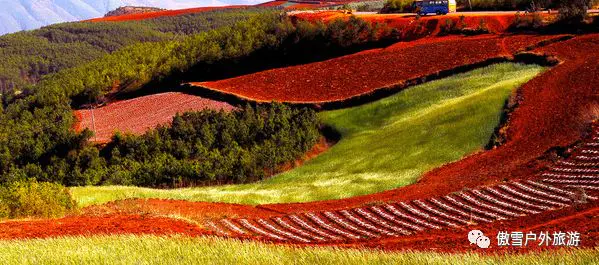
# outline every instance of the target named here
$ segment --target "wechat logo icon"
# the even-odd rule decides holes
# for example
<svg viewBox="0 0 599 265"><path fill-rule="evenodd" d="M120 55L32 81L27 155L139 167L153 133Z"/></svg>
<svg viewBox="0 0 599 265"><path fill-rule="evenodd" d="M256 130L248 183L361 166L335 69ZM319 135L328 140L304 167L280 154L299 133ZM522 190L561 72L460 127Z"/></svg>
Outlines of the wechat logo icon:
<svg viewBox="0 0 599 265"><path fill-rule="evenodd" d="M487 249L490 245L490 239L484 235L482 231L478 230L473 230L468 233L468 239L470 243L471 244L475 244L480 248Z"/></svg>

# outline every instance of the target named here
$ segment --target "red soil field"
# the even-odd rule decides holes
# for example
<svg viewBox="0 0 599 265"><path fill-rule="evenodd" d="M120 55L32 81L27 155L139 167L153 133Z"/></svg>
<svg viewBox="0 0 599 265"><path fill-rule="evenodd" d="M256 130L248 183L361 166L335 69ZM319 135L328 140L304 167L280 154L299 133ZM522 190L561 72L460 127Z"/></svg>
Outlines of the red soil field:
<svg viewBox="0 0 599 265"><path fill-rule="evenodd" d="M472 37L452 36L437 38L427 38L409 42L400 42L387 48L370 50L321 62L275 69L218 81L189 83L192 85L254 101L275 101L298 103L322 103L340 101L368 94L381 89L397 89L426 77L462 66L481 63L494 58L509 57L517 51L545 40L556 38L556 36L523 35L505 36L484 35Z"/></svg>
<svg viewBox="0 0 599 265"><path fill-rule="evenodd" d="M260 217L230 218L206 222L206 227L221 236L246 238L250 236L258 240L273 242L304 244L344 244L357 245L363 242L380 247L382 242L390 241L388 248L430 249L432 244L425 242L431 239L431 235L436 235L436 241L447 242L445 251L458 251L450 247L451 241L459 242L469 230L477 228L486 231L513 231L526 232L536 229L559 229L551 232L581 232L587 247L593 247L599 234L599 185L599 123L594 123L592 133L571 151L568 157L554 162L546 169L535 176L535 181L503 181L499 184L458 190L441 196L432 197L424 193L416 200L409 201L403 200L374 201L350 208L333 211L315 207L304 213L298 212L294 208L294 213L267 218ZM498 251L516 251L522 249L508 248L497 248ZM580 225L570 225L575 220L585 220ZM459 250L473 249L466 243ZM415 240L415 244L406 244Z"/></svg>
<svg viewBox="0 0 599 265"><path fill-rule="evenodd" d="M151 128L171 122L175 114L190 111L206 109L223 110L233 110L232 106L226 103L210 100L197 96L174 92L156 94L112 103L93 110L93 118L92 111L88 109L76 110L75 115L79 118L75 129L80 130L87 128L95 132L95 136L91 139L96 142L108 142L115 131L128 132L137 134L141 134Z"/></svg>
<svg viewBox="0 0 599 265"><path fill-rule="evenodd" d="M14 221L0 222L0 239L21 239L42 238L87 235L133 234L143 234L166 235L181 234L192 235L210 234L210 232L203 230L196 225L175 219L148 215L120 214L111 214L113 215L89 216L75 216L58 219L44 220Z"/></svg>
<svg viewBox="0 0 599 265"><path fill-rule="evenodd" d="M319 21L328 22L334 19L339 18L349 17L344 14L343 11L298 11L287 14L292 18L296 18L302 20L313 22Z"/></svg>
<svg viewBox="0 0 599 265"><path fill-rule="evenodd" d="M554 246L539 246L533 243L526 247L497 247L495 237L499 231L531 233L547 232L564 232L573 231L580 232L580 248L593 248L599 239L599 206L595 203L581 206L579 209L569 208L537 215L525 217L510 221L505 221L484 225L471 226L466 229L455 229L447 228L440 230L432 230L416 235L400 237L385 237L368 241L351 243L317 244L323 246L329 245L341 247L380 249L390 251L407 250L430 251L449 253L472 251L482 254L525 252L536 251L554 250L559 248ZM210 232L191 223L166 217L160 217L161 214L170 214L175 213L193 220L201 221L196 214L204 209L219 214L207 203L193 203L182 201L138 200L122 201L120 206L111 205L113 211L91 207L99 213L93 213L87 209L86 214L50 220L32 220L12 221L0 223L0 239L21 239L46 238L83 235L138 234L169 235L180 234L190 236L214 235ZM489 249L480 249L468 243L466 235L472 229L482 230L493 242ZM145 209L145 205L151 205L152 208ZM124 209L122 204L129 204ZM230 210L235 208L227 205ZM178 207L184 207L181 212ZM146 210L153 211L149 214ZM141 205L140 209L135 205ZM299 244L305 246L311 244Z"/></svg>
<svg viewBox="0 0 599 265"><path fill-rule="evenodd" d="M235 6L212 7L204 7L185 9L160 11L143 13L139 14L133 14L117 16L105 17L86 20L88 22L94 22L125 21L142 20L162 17L169 16L175 16L202 12L227 9L249 7L244 5L233 5Z"/></svg>
<svg viewBox="0 0 599 265"><path fill-rule="evenodd" d="M377 205L384 202L404 202L448 195L460 191L464 194L475 194L471 189L483 186L499 185L508 180L527 179L554 181L561 178L547 177L546 172L556 172L570 161L576 161L577 165L590 164L592 168L597 166L595 144L599 139L599 127L590 134L591 122L599 118L599 95L595 86L599 81L599 54L589 52L599 50L599 34L588 34L535 49L531 52L557 57L561 63L525 84L519 91L519 105L511 114L506 128L508 141L503 145L489 151L474 154L460 161L443 166L426 174L415 184L386 192L340 200L323 201L306 203L263 205L255 207L220 204L149 200L146 205L150 211L155 207L166 212L184 207L196 220L228 218L265 218L296 213L315 213L320 216L323 211L329 211ZM458 251L475 250L465 241L468 229L479 228L492 238L499 231L551 231L580 231L583 246L592 247L599 237L597 230L599 226L597 201L589 203L533 215L523 216L511 221L502 221L460 229L445 228L440 230L431 230L413 237L390 238L339 245L353 247L368 247L388 249L422 249L440 251ZM496 56L508 56L521 49L553 36L512 36L506 37L480 36L471 38L451 37L398 44L387 49L367 51L353 56L362 56L365 62L355 61L356 65L368 65L367 56L375 57L380 53L390 53L388 49L397 49L399 55L407 51L418 51L418 47L451 49L450 42L472 53L463 55L473 58L484 58L486 48L492 49ZM62 219L68 225L58 229L52 224L61 220L6 222L0 224L1 238L27 238L31 235L52 236L76 233L82 230L74 224L81 225L92 218L85 214L78 217L69 217ZM553 147L569 147L583 138L587 140L582 146L572 150L572 155L566 161L558 160ZM563 173L562 184L558 185L563 192L570 180L584 184L590 173L575 175ZM118 215L126 219L118 221L128 225L132 222L145 223L124 212ZM538 248L506 249L492 248L484 252L538 250ZM438 65L451 62L445 60L446 54L432 53ZM93 226L87 228L86 233L103 233L107 231L104 227L97 228ZM330 64L329 70L337 70L331 62L340 58L324 62ZM428 62L412 61L413 64L434 65ZM556 194L539 195L546 200ZM285 95L283 90L275 91L277 96ZM118 202L135 204L144 200L136 200L129 202ZM106 206L110 209L119 206L114 203ZM227 216L215 217L221 210ZM371 76L356 76L355 81ZM102 212L101 206L90 207ZM593 185L597 186L596 180L589 180ZM462 64L473 63L468 59ZM479 49L474 46L480 44L483 48ZM160 228L168 232L170 228ZM578 170L591 170L586 167ZM562 201L569 198L561 196Z"/></svg>
<svg viewBox="0 0 599 265"><path fill-rule="evenodd" d="M173 200L149 199L130 199L87 207L82 210L82 215L87 216L95 216L109 214L151 214L166 215L175 213L200 222L210 219L233 218L240 216L249 215L266 218L272 216L275 212L259 207L245 205L224 203L192 202Z"/></svg>
<svg viewBox="0 0 599 265"><path fill-rule="evenodd" d="M263 206L281 212L302 212L314 209L340 209L360 206L373 201L392 201L413 200L430 196L439 196L467 188L496 184L505 180L521 178L531 178L555 158L550 151L555 146L567 147L575 143L588 133L591 121L599 118L599 94L595 85L599 82L599 54L587 52L599 49L599 34L578 36L573 39L552 44L533 52L555 56L563 62L529 81L519 89L521 100L510 118L507 129L508 141L502 146L485 152L474 154L455 163L451 163L427 173L416 183L406 187L371 195L362 196L341 200L326 201L302 204L281 204Z"/></svg>
<svg viewBox="0 0 599 265"><path fill-rule="evenodd" d="M267 2L260 4L259 4L255 6L264 7L274 7L282 5L288 2L286 1L269 1L271 2Z"/></svg>
<svg viewBox="0 0 599 265"><path fill-rule="evenodd" d="M492 238L500 231L513 232L581 232L581 247L594 247L599 235L599 202L597 197L590 197L585 203L582 194L567 188L586 185L590 196L596 195L593 190L599 187L596 180L599 172L592 172L599 163L588 165L588 160L597 161L599 152L595 152L599 145L599 124L595 124L593 132L579 147L573 149L570 157L555 163L549 171L538 175L545 178L538 182L519 181L455 192L443 197L434 198L420 197L417 201L394 203L377 201L357 208L335 211L324 211L315 207L307 213L298 213L287 215L257 207L221 204L212 204L217 208L224 206L222 213L216 212L206 203L197 203L178 201L144 200L131 200L86 208L90 213L114 213L138 214L155 213L166 215L173 207L186 209L177 213L206 224L205 227L215 231L217 235L262 240L269 242L290 243L305 245L336 245L348 247L369 247L390 250L432 250L446 252L472 251L478 248L467 243L465 236L470 229L480 229ZM522 252L555 249L553 245L543 246L532 245L525 247L494 247L481 251L485 253L504 252ZM565 183L548 185L540 182L551 183L556 181ZM238 214L246 214L253 211L245 218L239 218ZM229 220L214 222L205 219L218 220L224 218ZM576 172L586 172L591 175L577 175ZM394 232L409 233L408 235L399 235ZM231 216L231 210L238 211Z"/></svg>

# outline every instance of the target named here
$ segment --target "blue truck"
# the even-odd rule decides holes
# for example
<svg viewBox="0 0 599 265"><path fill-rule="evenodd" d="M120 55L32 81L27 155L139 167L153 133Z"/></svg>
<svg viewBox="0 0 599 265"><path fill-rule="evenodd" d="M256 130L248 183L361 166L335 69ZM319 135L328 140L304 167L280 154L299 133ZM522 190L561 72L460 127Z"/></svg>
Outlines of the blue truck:
<svg viewBox="0 0 599 265"><path fill-rule="evenodd" d="M430 13L434 13L438 15L444 15L451 12L456 12L456 0L416 0L413 4L413 10L418 14L422 16L426 15Z"/></svg>

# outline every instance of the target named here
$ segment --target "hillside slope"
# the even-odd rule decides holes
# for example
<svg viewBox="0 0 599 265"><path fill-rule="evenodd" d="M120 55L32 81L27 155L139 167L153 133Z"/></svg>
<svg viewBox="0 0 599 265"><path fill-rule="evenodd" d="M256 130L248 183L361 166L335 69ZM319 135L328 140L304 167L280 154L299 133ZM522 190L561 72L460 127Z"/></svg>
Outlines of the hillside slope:
<svg viewBox="0 0 599 265"><path fill-rule="evenodd" d="M0 11L0 35L14 32L22 30L29 30L56 23L83 20L97 17L101 17L108 12L122 6L147 6L170 9L176 9L189 8L203 6L221 6L240 3L258 3L261 1L249 0L140 0L37 0L23 0L19 1L7 0L0 0L0 4L3 8Z"/></svg>

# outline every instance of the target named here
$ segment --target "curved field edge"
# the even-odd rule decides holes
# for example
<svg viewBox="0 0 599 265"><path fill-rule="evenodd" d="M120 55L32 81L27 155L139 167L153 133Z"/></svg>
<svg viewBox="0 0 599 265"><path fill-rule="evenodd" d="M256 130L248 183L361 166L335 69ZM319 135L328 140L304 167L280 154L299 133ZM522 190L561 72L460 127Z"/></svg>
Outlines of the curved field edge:
<svg viewBox="0 0 599 265"><path fill-rule="evenodd" d="M541 66L504 63L479 69L466 73L412 87L387 98L357 107L319 113L325 123L342 133L342 139L327 152L311 160L300 167L259 183L251 184L164 190L122 186L82 187L70 188L80 207L131 198L154 198L249 204L259 204L314 201L345 198L379 192L405 186L416 182L421 175L444 164L456 161L471 153L483 150L500 119L503 105L515 89L546 69Z"/></svg>
<svg viewBox="0 0 599 265"><path fill-rule="evenodd" d="M324 61L303 65L274 69L217 81L183 83L182 88L210 98L237 104L245 102L269 102L273 100L301 106L316 107L320 109L337 109L364 104L383 98L411 86L461 73L502 62L515 62L534 63L552 66L557 62L542 55L521 56L522 52L573 38L569 35L504 35L498 36L484 35L472 37L459 37L453 36L396 43L386 48L369 50ZM260 81L260 86L250 85ZM289 80L288 76L295 76ZM428 54L424 57L419 55Z"/></svg>
<svg viewBox="0 0 599 265"><path fill-rule="evenodd" d="M273 264L273 260L278 264L456 264L460 265L473 264L594 264L599 262L599 249L564 249L524 254L506 254L486 255L482 252L471 252L463 254L450 254L430 252L389 252L360 249L344 249L331 247L315 248L310 247L302 248L262 244L255 242L243 242L235 240L204 237L199 238L179 236L166 237L150 236L114 235L109 236L75 237L15 241L0 241L0 263L5 264L139 264L141 260L145 264Z"/></svg>

